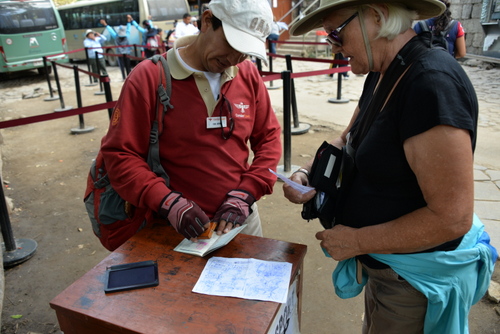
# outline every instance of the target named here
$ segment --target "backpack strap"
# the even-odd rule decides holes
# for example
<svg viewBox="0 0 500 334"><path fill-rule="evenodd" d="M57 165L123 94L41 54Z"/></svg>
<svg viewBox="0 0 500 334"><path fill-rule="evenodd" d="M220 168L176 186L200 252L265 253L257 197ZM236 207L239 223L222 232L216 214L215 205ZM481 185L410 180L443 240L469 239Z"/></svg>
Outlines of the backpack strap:
<svg viewBox="0 0 500 334"><path fill-rule="evenodd" d="M457 21L455 20L451 20L445 29L441 32L441 37L442 35L445 39L446 37L446 36L452 28L453 28Z"/></svg>
<svg viewBox="0 0 500 334"><path fill-rule="evenodd" d="M169 107L171 109L175 108L170 104L171 86L171 77L169 68L166 59L161 55L155 55L149 59L159 67L159 82L157 92L158 97L157 102L155 119L150 132L150 143L147 162L153 172L165 180L168 187L170 184L170 179L160 162L159 143L159 138L163 130L163 120ZM160 103L163 107L160 113Z"/></svg>
<svg viewBox="0 0 500 334"><path fill-rule="evenodd" d="M428 26L426 22L424 21L419 21L418 23L419 27L420 25L421 31L425 31L426 32L430 31Z"/></svg>

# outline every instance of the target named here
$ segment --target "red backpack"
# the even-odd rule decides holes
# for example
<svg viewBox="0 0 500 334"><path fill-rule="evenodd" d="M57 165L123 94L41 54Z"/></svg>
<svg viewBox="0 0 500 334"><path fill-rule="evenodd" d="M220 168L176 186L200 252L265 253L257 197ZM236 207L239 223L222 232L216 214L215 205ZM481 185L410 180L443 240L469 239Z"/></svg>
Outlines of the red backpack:
<svg viewBox="0 0 500 334"><path fill-rule="evenodd" d="M113 251L144 227L151 213L149 209L136 207L121 198L110 182L101 151L99 151L96 158L92 163L88 177L84 200L85 206L91 222L94 233L99 239L103 246L109 250ZM165 58L159 55L148 58L155 63L159 69L158 102L157 100L156 116L150 132L150 143L147 162L153 172L165 179L167 186L169 185L169 178L160 163L159 150L159 138L163 129L162 121L168 108L174 108L170 103L171 85L170 72ZM160 113L160 104L164 106Z"/></svg>

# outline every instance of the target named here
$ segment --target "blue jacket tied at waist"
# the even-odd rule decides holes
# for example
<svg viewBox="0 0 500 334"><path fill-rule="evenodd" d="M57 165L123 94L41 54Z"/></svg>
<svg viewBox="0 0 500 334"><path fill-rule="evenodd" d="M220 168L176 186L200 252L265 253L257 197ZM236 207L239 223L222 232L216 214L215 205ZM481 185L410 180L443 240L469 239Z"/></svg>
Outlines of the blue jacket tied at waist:
<svg viewBox="0 0 500 334"><path fill-rule="evenodd" d="M427 311L424 326L424 333L457 333L468 334L468 314L471 306L479 301L487 291L498 255L496 249L489 244L490 239L488 234L484 231L484 225L474 213L473 225L460 244L454 251L438 251L430 253L398 254L368 254L375 259L390 266L395 272L406 280L416 289L424 294L428 300ZM332 276L336 294L342 298L352 298L360 293L369 278L364 273L362 284L357 284L356 279L356 260L353 258L339 262Z"/></svg>

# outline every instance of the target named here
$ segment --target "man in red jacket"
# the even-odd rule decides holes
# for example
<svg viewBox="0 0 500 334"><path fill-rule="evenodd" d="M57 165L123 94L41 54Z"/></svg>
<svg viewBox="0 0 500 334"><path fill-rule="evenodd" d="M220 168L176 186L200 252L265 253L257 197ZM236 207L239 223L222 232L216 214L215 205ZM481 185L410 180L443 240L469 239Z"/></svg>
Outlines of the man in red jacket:
<svg viewBox="0 0 500 334"><path fill-rule="evenodd" d="M123 199L140 208L147 208L165 218L176 230L187 238L193 240L204 231L210 221L218 222L217 234L228 232L233 226L247 224L244 233L261 236L262 230L256 203L263 195L271 193L276 179L267 169L275 170L281 156L280 127L273 110L267 90L255 66L246 57L253 56L266 61L265 41L270 31L272 12L267 0L213 0L202 16L202 28L199 35L180 38L165 55L171 71L172 81L171 104L175 107L168 111L163 121L164 126L159 145L161 163L170 178L170 185L150 170L146 161L149 144L149 131L155 117L157 97L158 69L152 61L142 61L127 78L114 111L113 119L101 148L110 179L115 189Z"/></svg>

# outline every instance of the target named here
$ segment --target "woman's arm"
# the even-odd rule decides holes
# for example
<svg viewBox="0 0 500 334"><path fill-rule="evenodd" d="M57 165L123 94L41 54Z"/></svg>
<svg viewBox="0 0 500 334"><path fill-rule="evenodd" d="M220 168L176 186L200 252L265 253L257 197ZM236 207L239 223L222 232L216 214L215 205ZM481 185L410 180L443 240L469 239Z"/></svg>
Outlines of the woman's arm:
<svg viewBox="0 0 500 334"><path fill-rule="evenodd" d="M465 37L464 35L462 36L457 38L455 42L455 46L454 55L456 59L458 59L466 56L466 46Z"/></svg>
<svg viewBox="0 0 500 334"><path fill-rule="evenodd" d="M356 229L338 225L329 230L317 233L316 237L322 240L321 244L335 260L343 260L358 255L372 253L388 254L393 253L408 253L426 250L463 236L471 227L474 203L473 176L473 154L471 146L470 135L468 131L444 125L440 125L406 140L404 144L404 150L409 164L416 176L427 206L382 224Z"/></svg>

